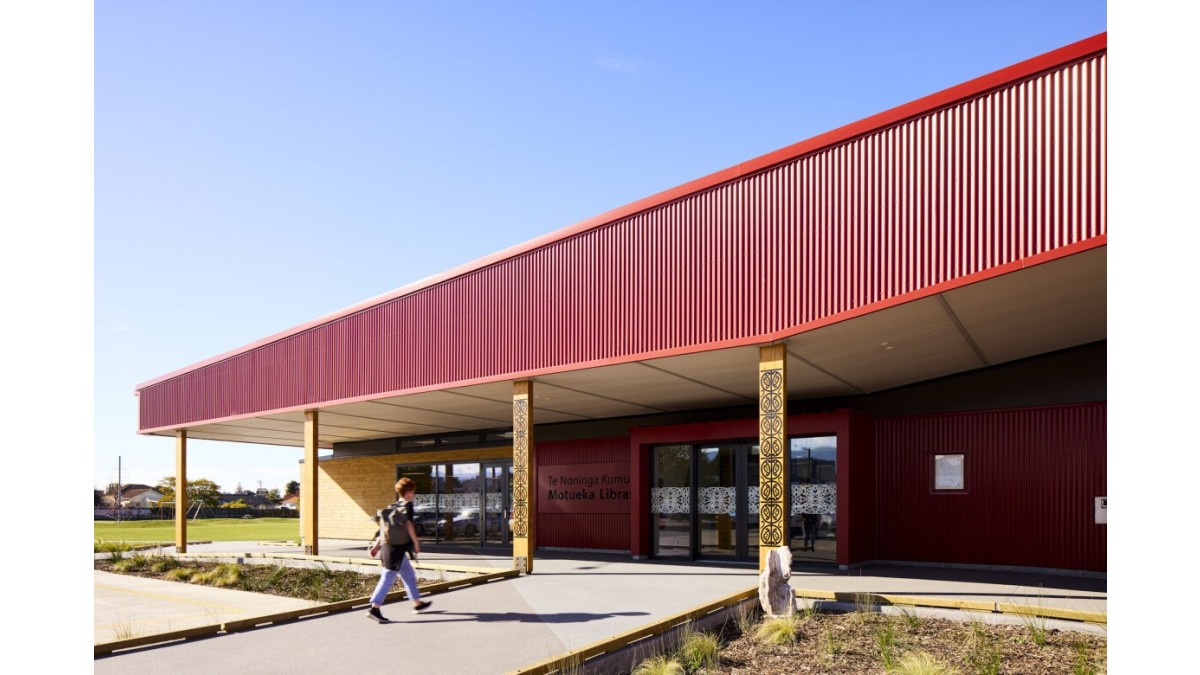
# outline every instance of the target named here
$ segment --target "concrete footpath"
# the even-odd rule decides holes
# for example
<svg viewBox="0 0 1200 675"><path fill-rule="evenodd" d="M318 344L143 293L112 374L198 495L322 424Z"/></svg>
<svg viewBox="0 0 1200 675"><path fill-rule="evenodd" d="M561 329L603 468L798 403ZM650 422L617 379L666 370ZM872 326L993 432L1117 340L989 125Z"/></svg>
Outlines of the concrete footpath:
<svg viewBox="0 0 1200 675"><path fill-rule="evenodd" d="M757 585L754 568L633 562L626 556L555 553L536 559L534 574L432 595L433 607L415 616L407 601L385 604L384 613L393 623L381 625L367 619L363 611L326 615L236 633L135 649L94 659L95 673L137 674L231 672L292 673L299 669L320 673L505 673ZM797 566L791 581L792 588L999 602L1107 613L1107 585L1104 579L1037 574L897 566L875 566L849 571ZM171 625L174 629L207 624L306 606L307 602L97 572L95 590L96 642L111 639L112 630L142 634L155 625ZM467 564L479 567L511 568L511 558L466 551L429 551L420 557L423 564ZM189 553L299 552L298 548L236 543L189 546ZM361 541L321 540L322 556L369 558Z"/></svg>

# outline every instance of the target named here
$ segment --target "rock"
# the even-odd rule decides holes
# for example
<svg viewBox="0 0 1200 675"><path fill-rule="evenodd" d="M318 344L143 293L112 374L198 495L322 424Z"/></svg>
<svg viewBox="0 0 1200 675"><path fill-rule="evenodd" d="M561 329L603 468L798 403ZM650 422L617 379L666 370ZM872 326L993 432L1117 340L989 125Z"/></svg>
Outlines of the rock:
<svg viewBox="0 0 1200 675"><path fill-rule="evenodd" d="M771 617L792 615L797 609L795 595L789 584L792 559L790 547L782 546L768 550L765 568L760 572L759 587L760 602L765 613Z"/></svg>

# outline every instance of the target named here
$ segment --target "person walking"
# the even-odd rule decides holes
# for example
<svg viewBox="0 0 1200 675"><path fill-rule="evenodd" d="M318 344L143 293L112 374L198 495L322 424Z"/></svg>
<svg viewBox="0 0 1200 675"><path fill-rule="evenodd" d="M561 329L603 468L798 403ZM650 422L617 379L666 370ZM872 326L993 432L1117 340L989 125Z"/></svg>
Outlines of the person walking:
<svg viewBox="0 0 1200 675"><path fill-rule="evenodd" d="M412 501L416 488L414 481L404 476L394 485L400 500L379 511L376 517L381 529L368 551L372 557L381 554L381 577L370 598L371 606L367 614L368 618L384 624L390 621L381 614L381 607L398 573L416 614L433 604L427 600L422 600L415 572L405 554L411 549L413 560L420 552L420 544L413 525L414 509ZM388 540L389 525L381 515L389 509L398 509L403 513L404 527L407 537L392 536L393 542ZM394 541L398 538L404 541Z"/></svg>

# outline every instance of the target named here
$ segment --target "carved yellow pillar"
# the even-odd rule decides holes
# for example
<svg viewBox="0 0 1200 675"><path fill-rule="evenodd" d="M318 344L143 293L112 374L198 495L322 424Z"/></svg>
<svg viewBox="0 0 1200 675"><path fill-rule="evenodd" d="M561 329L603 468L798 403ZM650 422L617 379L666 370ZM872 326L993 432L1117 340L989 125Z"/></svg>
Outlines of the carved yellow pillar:
<svg viewBox="0 0 1200 675"><path fill-rule="evenodd" d="M175 492L175 545L177 553L186 553L187 547L187 507L186 488L187 484L186 471L186 456L187 434L186 430L176 430L175 457L176 461Z"/></svg>
<svg viewBox="0 0 1200 675"><path fill-rule="evenodd" d="M302 467L300 499L301 503L301 515L304 524L303 543L305 554L318 555L318 492L317 487L318 465L317 461L318 449L318 411L305 411L304 436L304 462Z"/></svg>
<svg viewBox="0 0 1200 675"><path fill-rule="evenodd" d="M533 411L532 407L533 381L514 381L513 398L513 544L514 568L532 574L535 547L536 489L534 473Z"/></svg>
<svg viewBox="0 0 1200 675"><path fill-rule="evenodd" d="M788 449L786 429L787 412L786 407L786 345L760 347L759 378L759 396L760 418L759 443L760 448L759 463L759 550L760 570L765 567L767 554L770 549L785 545L788 526L785 496L788 489Z"/></svg>

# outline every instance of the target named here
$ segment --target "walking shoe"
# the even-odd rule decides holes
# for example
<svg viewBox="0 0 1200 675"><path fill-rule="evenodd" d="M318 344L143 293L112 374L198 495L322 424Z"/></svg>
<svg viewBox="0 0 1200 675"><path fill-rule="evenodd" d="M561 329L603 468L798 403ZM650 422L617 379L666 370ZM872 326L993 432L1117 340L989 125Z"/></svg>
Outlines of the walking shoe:
<svg viewBox="0 0 1200 675"><path fill-rule="evenodd" d="M369 618L380 623L387 623L390 621L382 615L380 608L372 607L367 614L368 618Z"/></svg>
<svg viewBox="0 0 1200 675"><path fill-rule="evenodd" d="M432 604L432 601L424 600L419 602L414 606L413 613L418 613L427 608Z"/></svg>

